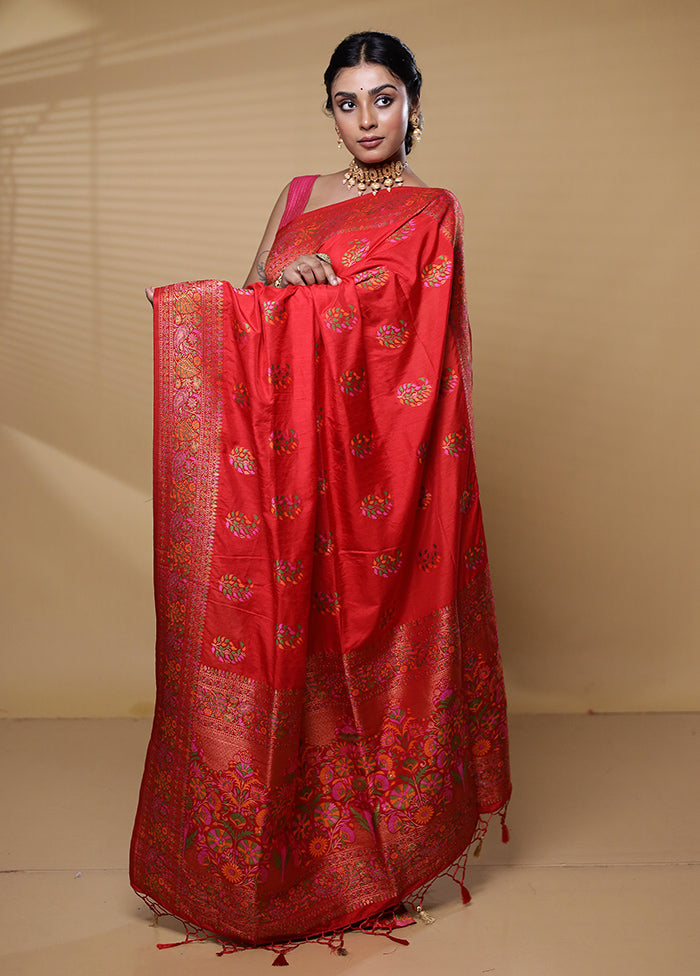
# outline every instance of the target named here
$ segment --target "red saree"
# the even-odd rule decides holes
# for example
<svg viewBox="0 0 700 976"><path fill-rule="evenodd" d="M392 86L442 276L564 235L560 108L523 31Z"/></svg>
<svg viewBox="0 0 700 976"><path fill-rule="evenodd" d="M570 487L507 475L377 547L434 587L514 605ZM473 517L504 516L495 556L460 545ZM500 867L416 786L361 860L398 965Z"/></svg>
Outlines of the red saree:
<svg viewBox="0 0 700 976"><path fill-rule="evenodd" d="M504 695L472 447L469 332L463 294L461 213L454 197L445 190L398 188L304 214L280 230L267 266L270 281L299 253L325 252L342 280L339 286L235 289L225 282L182 283L156 291L155 499L155 573L157 616L157 704L131 849L132 886L152 905L231 944L266 945L352 926L407 900L444 871L462 871L466 850L484 831L488 813L504 814L510 792Z"/></svg>

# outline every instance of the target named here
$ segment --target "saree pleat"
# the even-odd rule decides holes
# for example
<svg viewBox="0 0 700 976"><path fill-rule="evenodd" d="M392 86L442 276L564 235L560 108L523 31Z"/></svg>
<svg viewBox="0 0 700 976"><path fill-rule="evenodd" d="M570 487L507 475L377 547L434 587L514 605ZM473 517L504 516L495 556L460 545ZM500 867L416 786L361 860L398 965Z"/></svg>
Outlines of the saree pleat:
<svg viewBox="0 0 700 976"><path fill-rule="evenodd" d="M156 365L154 476L157 702L131 849L131 883L152 904L226 941L257 946L353 925L400 902L444 871L482 834L485 815L504 811L510 794L504 693L473 454L469 329L463 287L461 213L454 197L445 190L401 188L297 216L279 232L267 264L268 281L299 253L328 253L342 282L337 286L235 289L225 281L182 283L157 290L154 304Z"/></svg>

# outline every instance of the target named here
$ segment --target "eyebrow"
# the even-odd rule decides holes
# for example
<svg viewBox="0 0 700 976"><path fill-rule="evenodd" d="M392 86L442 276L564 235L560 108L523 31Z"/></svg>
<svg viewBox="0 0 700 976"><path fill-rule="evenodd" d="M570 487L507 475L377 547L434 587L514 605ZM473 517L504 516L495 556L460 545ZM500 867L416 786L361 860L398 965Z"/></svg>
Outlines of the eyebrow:
<svg viewBox="0 0 700 976"><path fill-rule="evenodd" d="M391 88L398 92L398 88L394 85L390 83L385 84L369 90L369 94L373 96L378 94L386 88ZM355 98L358 96L353 92L336 92L334 98Z"/></svg>

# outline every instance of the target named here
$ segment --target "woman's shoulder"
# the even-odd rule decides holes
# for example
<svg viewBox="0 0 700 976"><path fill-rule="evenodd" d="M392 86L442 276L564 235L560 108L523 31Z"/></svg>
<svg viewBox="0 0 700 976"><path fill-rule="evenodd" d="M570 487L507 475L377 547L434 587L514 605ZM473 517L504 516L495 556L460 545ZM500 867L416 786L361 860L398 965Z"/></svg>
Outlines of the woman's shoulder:
<svg viewBox="0 0 700 976"><path fill-rule="evenodd" d="M462 209L458 198L451 189L440 187L430 187L431 196L436 205L444 206L445 210L453 211L457 216L462 217Z"/></svg>
<svg viewBox="0 0 700 976"><path fill-rule="evenodd" d="M428 187L415 191L424 198L420 201L420 212L425 216L440 225L441 229L447 233L456 241L462 238L464 225L464 217L460 203L456 195L450 189L439 187Z"/></svg>
<svg viewBox="0 0 700 976"><path fill-rule="evenodd" d="M459 199L449 188L430 186L426 184L420 185L409 185L408 189L415 190L418 198L424 200L423 209L427 210L434 216L438 216L442 213L452 213L461 220L463 215Z"/></svg>
<svg viewBox="0 0 700 976"><path fill-rule="evenodd" d="M318 209L339 202L343 195L342 178L343 180L344 170L332 173L318 175L313 184L308 202L308 210Z"/></svg>

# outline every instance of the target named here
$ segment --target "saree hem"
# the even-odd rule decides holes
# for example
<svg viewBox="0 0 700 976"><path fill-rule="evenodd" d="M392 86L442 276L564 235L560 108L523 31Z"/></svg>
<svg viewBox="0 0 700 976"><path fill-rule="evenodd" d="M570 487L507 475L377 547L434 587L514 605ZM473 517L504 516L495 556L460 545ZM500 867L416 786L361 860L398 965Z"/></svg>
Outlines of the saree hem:
<svg viewBox="0 0 700 976"><path fill-rule="evenodd" d="M201 927L194 921L167 909L150 896L134 887L134 891L153 913L156 926L160 918L169 917L178 921L185 927L186 939L168 943L157 943L159 949L173 948L193 942L215 941L221 948L217 955L224 955L252 949L266 949L275 952L283 960L287 953L305 943L326 945L338 954L345 955L344 936L351 932L389 936L397 929L409 926L419 919L429 925L438 920L424 910L424 901L433 885L442 878L450 878L460 889L463 905L471 903L471 896L465 884L469 857L478 858L492 819L499 818L501 822L501 839L503 843L509 843L509 830L505 822L510 798L493 811L480 813L470 842L458 856L396 896L392 896L371 906L372 910L361 909L347 914L321 930L257 942L234 940L229 936ZM408 945L408 941L394 938L393 941ZM287 960L272 964L285 965Z"/></svg>

